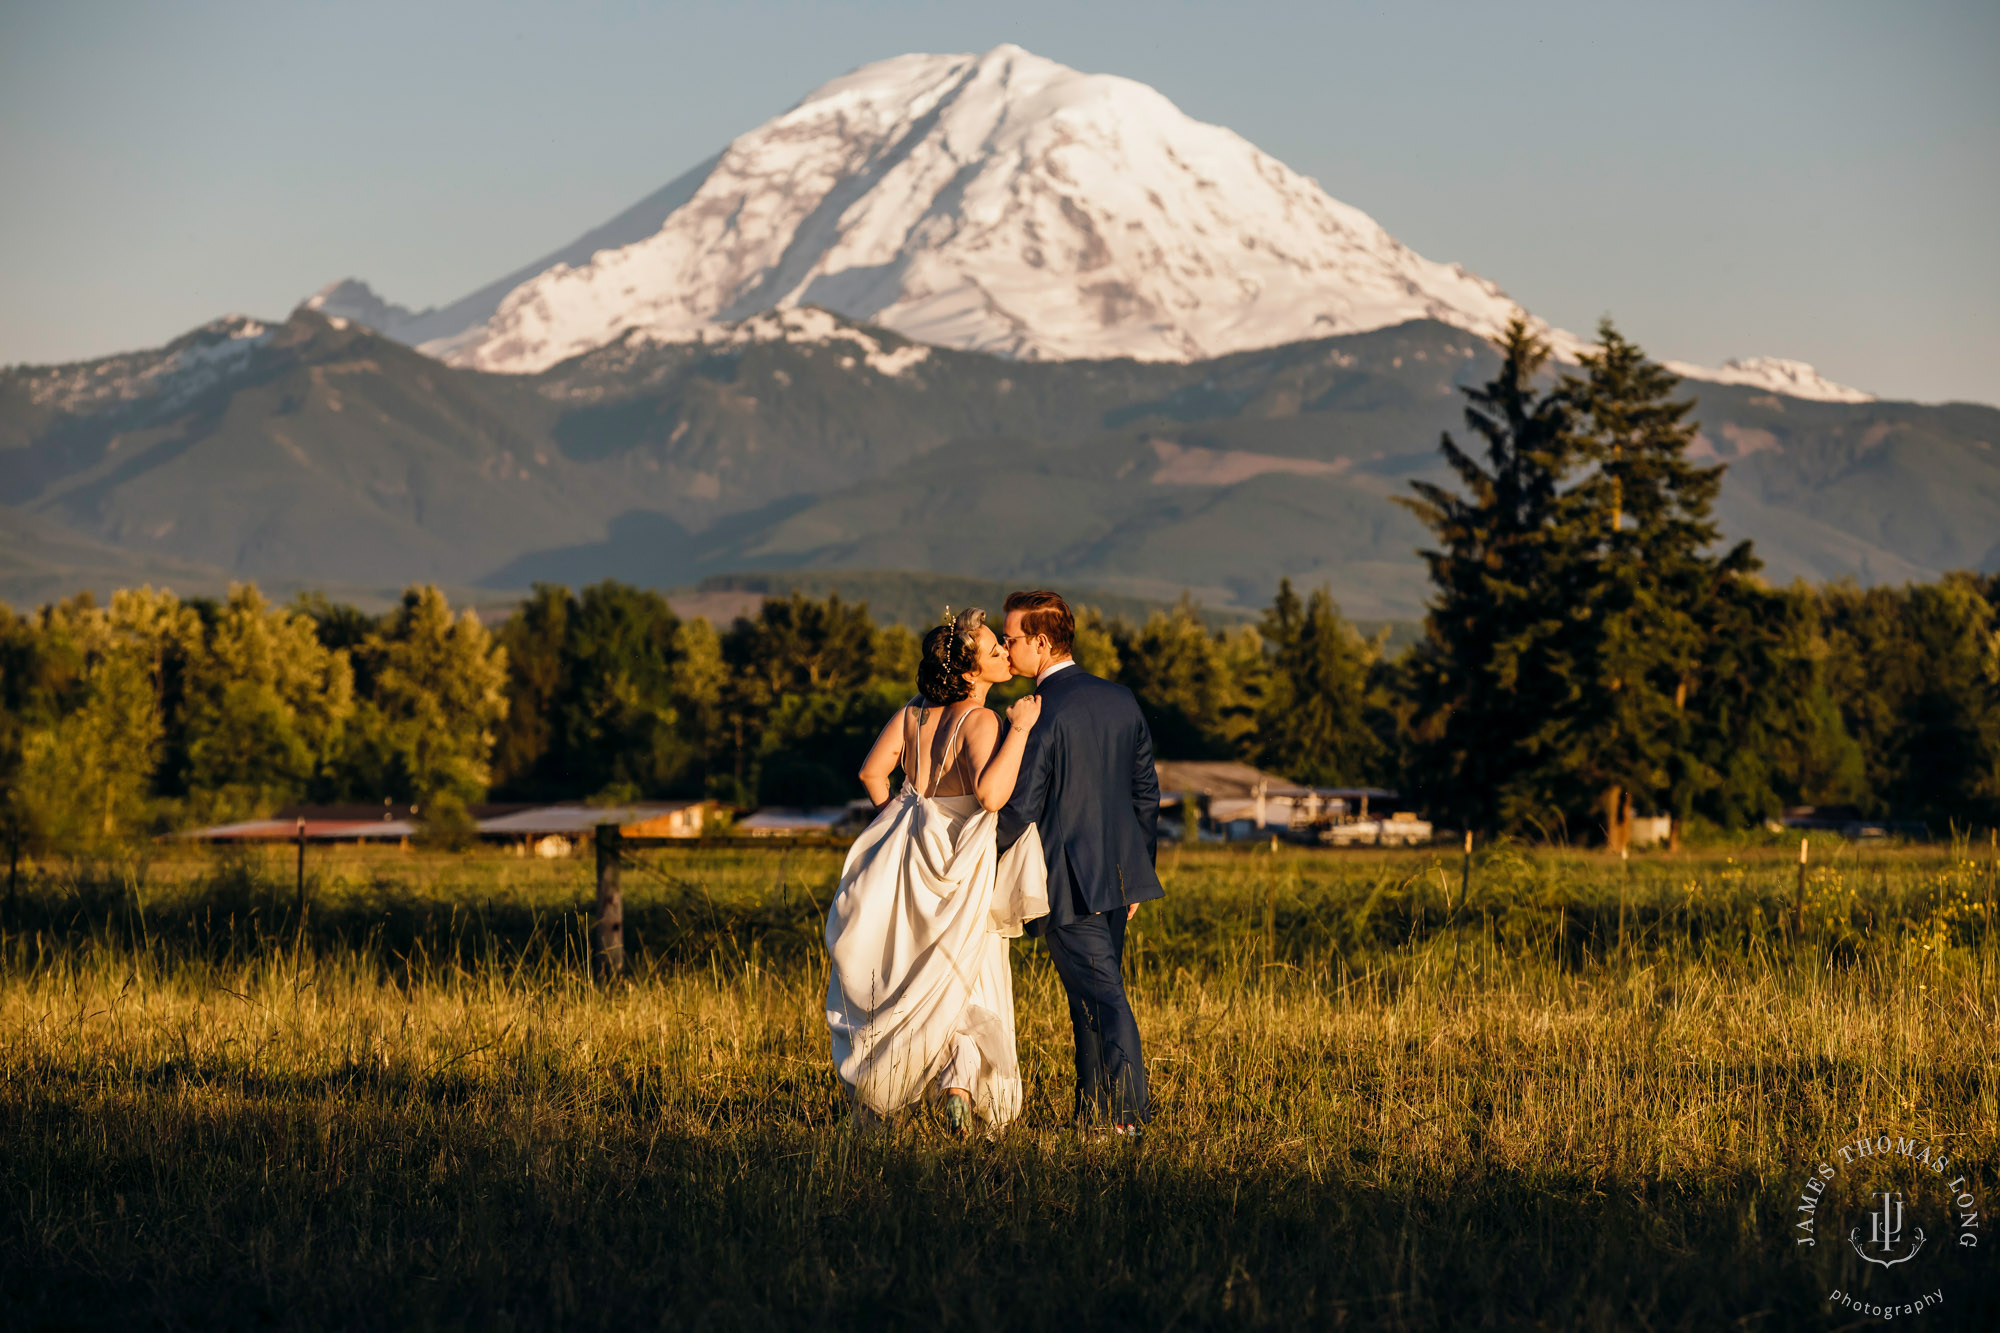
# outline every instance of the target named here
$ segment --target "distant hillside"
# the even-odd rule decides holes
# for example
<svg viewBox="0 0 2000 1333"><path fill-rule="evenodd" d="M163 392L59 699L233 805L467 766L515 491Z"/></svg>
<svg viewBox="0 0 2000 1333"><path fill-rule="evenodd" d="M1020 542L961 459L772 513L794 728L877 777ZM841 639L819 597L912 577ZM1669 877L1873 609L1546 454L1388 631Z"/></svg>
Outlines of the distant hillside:
<svg viewBox="0 0 2000 1333"><path fill-rule="evenodd" d="M997 622L1006 596L1022 584L955 576L888 571L837 571L803 570L776 574L724 574L703 579L694 590L695 595L739 594L783 597L795 591L817 599L836 593L848 602L865 602L877 620L923 630L940 622L944 608L984 607ZM1142 623L1153 613L1171 608L1170 602L1124 596L1066 582L1058 588L1073 605L1093 607L1107 617ZM1202 607L1203 617L1216 627L1243 623L1254 618L1249 612L1235 609Z"/></svg>
<svg viewBox="0 0 2000 1333"><path fill-rule="evenodd" d="M499 602L541 580L579 585L610 576L665 590L719 575L952 571L990 586L1048 582L1157 605L1189 590L1216 611L1251 614L1266 605L1279 576L1331 585L1346 611L1361 620L1414 620L1426 595L1416 524L1390 500L1418 476L1438 476L1437 435L1462 424L1461 386L1492 374L1494 352L1467 332L1428 320L1195 363L1021 362L918 345L811 310L761 317L708 344L616 343L529 378L452 369L348 321L301 310L281 325L223 320L159 350L67 366L0 369L0 595L16 603L143 579L193 586L251 577L268 586L391 589L416 579L482 589ZM1704 427L1697 452L1731 463L1720 508L1728 534L1755 538L1773 579L1900 581L2000 563L2000 411L1986 406L1816 402L1739 386L1685 382ZM908 615L932 590L916 583L880 597Z"/></svg>
<svg viewBox="0 0 2000 1333"><path fill-rule="evenodd" d="M117 588L164 585L195 592L221 591L228 578L219 570L172 557L131 551L98 542L41 515L16 509L0 509L0 601L25 609L64 599L86 589L105 595Z"/></svg>

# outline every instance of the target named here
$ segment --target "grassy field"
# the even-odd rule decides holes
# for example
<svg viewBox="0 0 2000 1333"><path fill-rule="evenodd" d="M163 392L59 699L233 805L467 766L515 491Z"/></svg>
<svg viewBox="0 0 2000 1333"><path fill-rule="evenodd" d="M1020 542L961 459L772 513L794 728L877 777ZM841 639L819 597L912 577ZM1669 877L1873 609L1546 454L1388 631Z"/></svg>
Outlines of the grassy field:
<svg viewBox="0 0 2000 1333"><path fill-rule="evenodd" d="M625 877L632 981L600 988L586 974L587 863L350 850L312 852L307 913L296 912L289 852L29 868L0 926L0 1324L10 1328L1140 1328L1256 1327L1701 1329L1858 1327L1875 1321L1827 1307L1828 1291L1882 1289L1844 1245L1794 1246L1792 1207L1811 1165L1866 1130L1928 1136L1990 1192L2000 1160L2000 952L1989 930L1995 868L1985 847L1827 852L1808 881L1802 936L1790 931L1796 869L1780 851L1604 857L1500 850L1480 854L1466 896L1455 854L1204 850L1162 856L1170 897L1139 915L1127 959L1158 1109L1152 1137L1136 1152L1063 1132L1070 1082L1068 1024L1047 958L1023 941L1014 952L1028 1114L998 1142L959 1144L922 1114L889 1136L851 1131L827 1060L819 931L839 860L830 852L654 853ZM1941 1242L1924 1281L1947 1295L1920 1327L1994 1327L2000 1268Z"/></svg>

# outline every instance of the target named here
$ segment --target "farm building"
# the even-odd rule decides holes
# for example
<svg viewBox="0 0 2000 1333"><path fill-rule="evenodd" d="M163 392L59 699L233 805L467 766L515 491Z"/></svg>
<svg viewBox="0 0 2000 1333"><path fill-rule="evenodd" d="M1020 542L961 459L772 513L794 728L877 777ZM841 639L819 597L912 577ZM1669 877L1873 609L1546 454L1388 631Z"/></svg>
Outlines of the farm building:
<svg viewBox="0 0 2000 1333"><path fill-rule="evenodd" d="M625 836L699 838L708 820L713 802L682 799L597 807L580 802L541 804L481 804L468 807L481 840L511 844L543 856L565 855L600 824L616 823ZM182 839L216 842L306 841L311 842L404 842L421 832L418 806L385 802L380 805L291 806L268 818L214 826L179 834Z"/></svg>
<svg viewBox="0 0 2000 1333"><path fill-rule="evenodd" d="M1231 840L1278 835L1336 845L1413 845L1430 841L1432 825L1407 812L1389 812L1384 809L1398 797L1392 790L1364 787L1315 787L1298 784L1245 763L1230 761L1157 761L1164 827L1180 823L1187 799L1196 800L1205 825Z"/></svg>
<svg viewBox="0 0 2000 1333"><path fill-rule="evenodd" d="M860 832L874 818L875 808L871 801L858 800L843 806L806 807L764 807L737 821L733 829L737 834L754 837L847 836Z"/></svg>

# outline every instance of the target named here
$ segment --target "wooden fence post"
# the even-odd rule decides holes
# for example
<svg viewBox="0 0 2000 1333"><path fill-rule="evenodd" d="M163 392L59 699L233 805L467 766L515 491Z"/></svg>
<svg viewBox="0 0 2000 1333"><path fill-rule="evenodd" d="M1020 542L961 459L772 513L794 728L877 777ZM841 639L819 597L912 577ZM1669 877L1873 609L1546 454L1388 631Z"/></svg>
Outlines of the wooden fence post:
<svg viewBox="0 0 2000 1333"><path fill-rule="evenodd" d="M296 918L302 925L306 906L305 884L306 830L305 821L302 816L297 820L296 831Z"/></svg>
<svg viewBox="0 0 2000 1333"><path fill-rule="evenodd" d="M607 823L596 826L594 841L596 860L596 896L593 913L594 959L598 972L607 977L623 975L625 965L622 925L622 893L620 880L621 832L619 825Z"/></svg>
<svg viewBox="0 0 2000 1333"><path fill-rule="evenodd" d="M1469 890L1472 871L1473 833L1469 827L1464 833L1461 898L1458 911L1452 914L1454 950L1454 982L1460 964L1462 929L1459 922L1469 899Z"/></svg>

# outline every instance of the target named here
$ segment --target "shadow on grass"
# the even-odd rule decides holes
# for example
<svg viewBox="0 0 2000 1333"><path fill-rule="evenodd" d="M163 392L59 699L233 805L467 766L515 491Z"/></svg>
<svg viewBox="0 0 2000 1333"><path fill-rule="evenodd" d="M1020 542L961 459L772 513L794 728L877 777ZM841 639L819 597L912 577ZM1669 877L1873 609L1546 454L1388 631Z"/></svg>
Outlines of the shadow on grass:
<svg viewBox="0 0 2000 1333"><path fill-rule="evenodd" d="M708 1127L634 1106L566 1107L524 1099L481 1102L338 1085L273 1100L241 1087L204 1097L166 1086L33 1097L1 1093L0 1321L12 1328L1063 1328L1271 1327L1839 1328L1824 1301L1830 1289L1869 1290L1843 1246L1799 1254L1789 1238L1791 1163L1774 1163L1771 1176L1651 1181L1485 1170L1400 1176L1347 1145L1293 1141L1258 1161L1227 1164L1167 1123L1144 1149L1089 1144L1031 1125L994 1144L955 1145L920 1123L893 1139L853 1135L845 1126L725 1117ZM1947 1294L1924 1328L1990 1327L2000 1308L1964 1256L1944 1250L1922 1280Z"/></svg>

